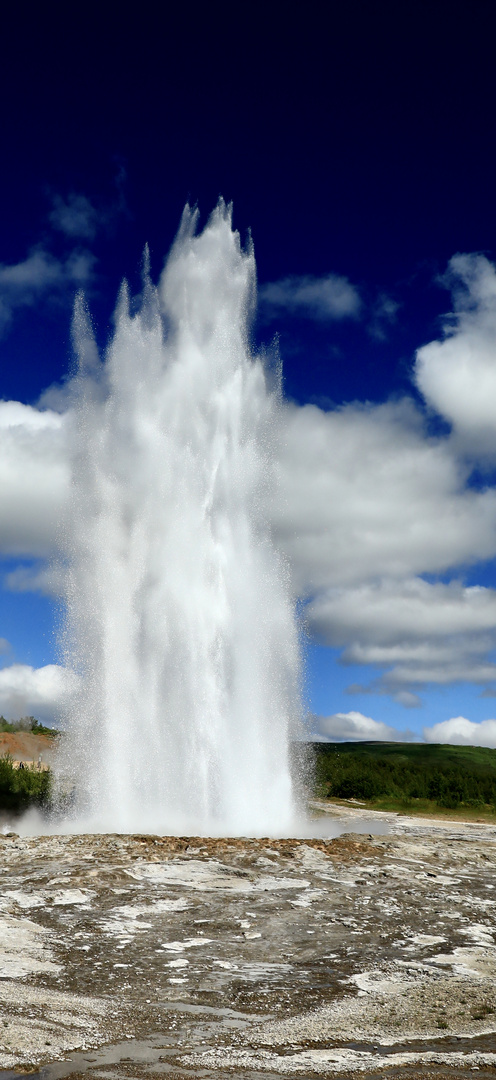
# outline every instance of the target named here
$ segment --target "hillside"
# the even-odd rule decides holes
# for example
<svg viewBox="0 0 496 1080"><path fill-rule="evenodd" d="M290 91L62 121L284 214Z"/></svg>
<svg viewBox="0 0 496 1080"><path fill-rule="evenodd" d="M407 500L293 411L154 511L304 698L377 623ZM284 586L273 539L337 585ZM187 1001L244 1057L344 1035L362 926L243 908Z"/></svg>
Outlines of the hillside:
<svg viewBox="0 0 496 1080"><path fill-rule="evenodd" d="M20 761L37 764L41 755L42 764L51 765L57 746L57 739L43 734L24 731L16 732L0 732L0 758L8 755L16 762Z"/></svg>
<svg viewBox="0 0 496 1080"><path fill-rule="evenodd" d="M379 809L405 808L411 811L427 811L437 808L455 810L484 810L496 813L496 749L481 747L410 743L362 742L358 743L312 743L315 762L315 780L317 793L324 797L361 800Z"/></svg>

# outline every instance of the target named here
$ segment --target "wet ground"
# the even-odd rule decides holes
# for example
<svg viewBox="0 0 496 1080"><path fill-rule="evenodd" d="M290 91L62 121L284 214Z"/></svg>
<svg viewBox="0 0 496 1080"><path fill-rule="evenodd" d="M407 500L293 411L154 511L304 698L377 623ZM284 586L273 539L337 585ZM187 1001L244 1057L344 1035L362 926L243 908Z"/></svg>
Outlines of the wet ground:
<svg viewBox="0 0 496 1080"><path fill-rule="evenodd" d="M0 837L0 1070L42 1074L44 1080L83 1075L105 1078L261 1076L460 1077L471 1071L494 1077L496 1070L496 827L390 818L390 835L347 834L334 839L270 840L100 836ZM364 827L363 815L356 811L357 826Z"/></svg>

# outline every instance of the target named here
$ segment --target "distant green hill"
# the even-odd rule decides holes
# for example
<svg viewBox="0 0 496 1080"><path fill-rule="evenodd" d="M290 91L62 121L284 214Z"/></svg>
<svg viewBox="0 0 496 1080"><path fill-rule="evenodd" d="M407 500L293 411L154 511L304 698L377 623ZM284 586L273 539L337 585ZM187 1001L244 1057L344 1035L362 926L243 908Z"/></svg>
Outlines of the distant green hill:
<svg viewBox="0 0 496 1080"><path fill-rule="evenodd" d="M315 777L316 793L322 797L361 800L379 808L428 810L438 808L454 810L484 810L496 813L496 749L480 747L413 743L357 742L351 743L312 743L315 762Z"/></svg>

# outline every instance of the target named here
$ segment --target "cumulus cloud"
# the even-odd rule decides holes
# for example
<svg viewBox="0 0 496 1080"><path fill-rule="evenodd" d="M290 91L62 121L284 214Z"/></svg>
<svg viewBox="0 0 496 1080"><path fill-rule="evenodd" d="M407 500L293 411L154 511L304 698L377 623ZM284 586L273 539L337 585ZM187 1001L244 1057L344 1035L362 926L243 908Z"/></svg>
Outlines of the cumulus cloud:
<svg viewBox="0 0 496 1080"><path fill-rule="evenodd" d="M15 264L0 264L0 333L4 332L17 309L31 307L48 294L59 296L68 289L80 288L87 285L92 273L95 260L93 255L87 251L73 250L65 260L56 259L50 252L38 247L24 260Z"/></svg>
<svg viewBox="0 0 496 1080"><path fill-rule="evenodd" d="M269 318L283 312L324 322L359 317L362 306L360 296L356 288L345 277L333 274L321 277L307 276L292 276L261 286L259 290L259 300L264 314Z"/></svg>
<svg viewBox="0 0 496 1080"><path fill-rule="evenodd" d="M383 672L368 685L350 688L391 694L406 707L420 705L418 690L426 685L469 681L484 687L496 680L496 667L490 654L496 646L496 593L490 589L466 588L456 579L451 584L427 583L422 575L455 573L458 566L494 558L496 551L496 490L469 488L469 466L461 459L451 438L428 436L422 415L410 399L374 406L352 405L326 412L314 406L288 406L279 460L280 499L271 508L276 537L288 557L293 575L295 594L306 597L307 626L312 635L341 650L342 663L368 665Z"/></svg>
<svg viewBox="0 0 496 1080"><path fill-rule="evenodd" d="M311 718L311 726L312 734L320 740L327 741L407 741L412 739L412 734L407 731L401 733L396 729L356 711L351 711L347 713L337 713L329 717L315 716Z"/></svg>
<svg viewBox="0 0 496 1080"><path fill-rule="evenodd" d="M423 729L424 741L431 743L442 743L456 745L470 745L496 748L496 720L490 719L480 722L472 722L462 716L459 716Z"/></svg>
<svg viewBox="0 0 496 1080"><path fill-rule="evenodd" d="M496 590L479 586L465 587L459 582L431 584L420 578L411 578L399 582L389 579L348 590L335 589L319 597L310 605L309 616L313 630L326 637L331 645L344 645L346 641L373 640L373 648L393 659L402 656L411 648L412 654L419 655L418 639L428 633L429 637L438 642L448 637L496 630ZM362 662L362 654L352 652L352 662Z"/></svg>
<svg viewBox="0 0 496 1080"><path fill-rule="evenodd" d="M467 487L468 471L454 453L448 439L427 437L421 414L409 399L378 406L351 405L327 413L315 406L288 406L278 462L280 498L271 508L276 536L292 565L296 593L309 595L330 587L354 585L379 578L401 578L437 572L496 556L496 490L475 491Z"/></svg>
<svg viewBox="0 0 496 1080"><path fill-rule="evenodd" d="M396 728L375 720L357 711L351 711L347 713L337 713L327 717L313 716L309 720L313 740L334 742L369 741L408 742L418 738L408 729L401 731ZM425 742L458 745L486 746L496 749L496 720L490 719L480 722L472 722L464 717L460 716L423 728L423 738Z"/></svg>
<svg viewBox="0 0 496 1080"><path fill-rule="evenodd" d="M78 689L78 680L77 676L58 665L51 664L37 669L23 664L15 664L0 670L0 713L8 719L16 720L25 715L35 715L37 719L46 722L52 722L67 704Z"/></svg>
<svg viewBox="0 0 496 1080"><path fill-rule="evenodd" d="M0 553L7 555L23 555L48 556L54 551L64 525L70 481L66 436L66 418L49 410L41 411L18 402L0 401Z"/></svg>
<svg viewBox="0 0 496 1080"><path fill-rule="evenodd" d="M397 581L389 579L349 589L334 589L320 594L312 600L307 609L307 621L311 632L331 645L342 647L341 661L346 664L370 665L386 670L379 682L372 683L372 688L379 692L386 689L405 705L418 703L418 699L404 697L405 689L429 683L442 684L469 682L484 685L496 679L496 666L489 657L496 644L496 590L480 587L465 587L459 582L430 584L419 578Z"/></svg>
<svg viewBox="0 0 496 1080"><path fill-rule="evenodd" d="M416 355L415 374L416 383L428 404L449 421L462 448L483 458L496 456L496 411L493 404L496 399L496 269L483 255L458 255L451 259L444 281L452 289L454 310L445 320L443 340L430 342L418 350Z"/></svg>

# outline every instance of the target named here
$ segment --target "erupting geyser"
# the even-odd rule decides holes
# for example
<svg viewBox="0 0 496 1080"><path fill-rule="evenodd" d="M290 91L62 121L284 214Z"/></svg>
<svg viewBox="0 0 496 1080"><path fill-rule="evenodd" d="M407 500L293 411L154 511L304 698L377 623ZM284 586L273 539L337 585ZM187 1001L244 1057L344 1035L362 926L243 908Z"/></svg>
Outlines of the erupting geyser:
<svg viewBox="0 0 496 1080"><path fill-rule="evenodd" d="M115 333L104 362L100 362L82 302L76 307L75 338L81 367L74 381L73 492L66 598L65 660L81 675L81 690L63 726L68 728L68 757L76 768L79 820L99 829L261 834L288 830L294 814L289 766L289 739L300 713L298 640L285 569L272 541L268 510L273 492L273 455L280 407L280 388L249 350L247 323L256 295L254 252L242 250L227 207L221 202L202 233L195 236L197 215L188 209L156 290L146 274L140 310L132 315L125 284L117 308Z"/></svg>

